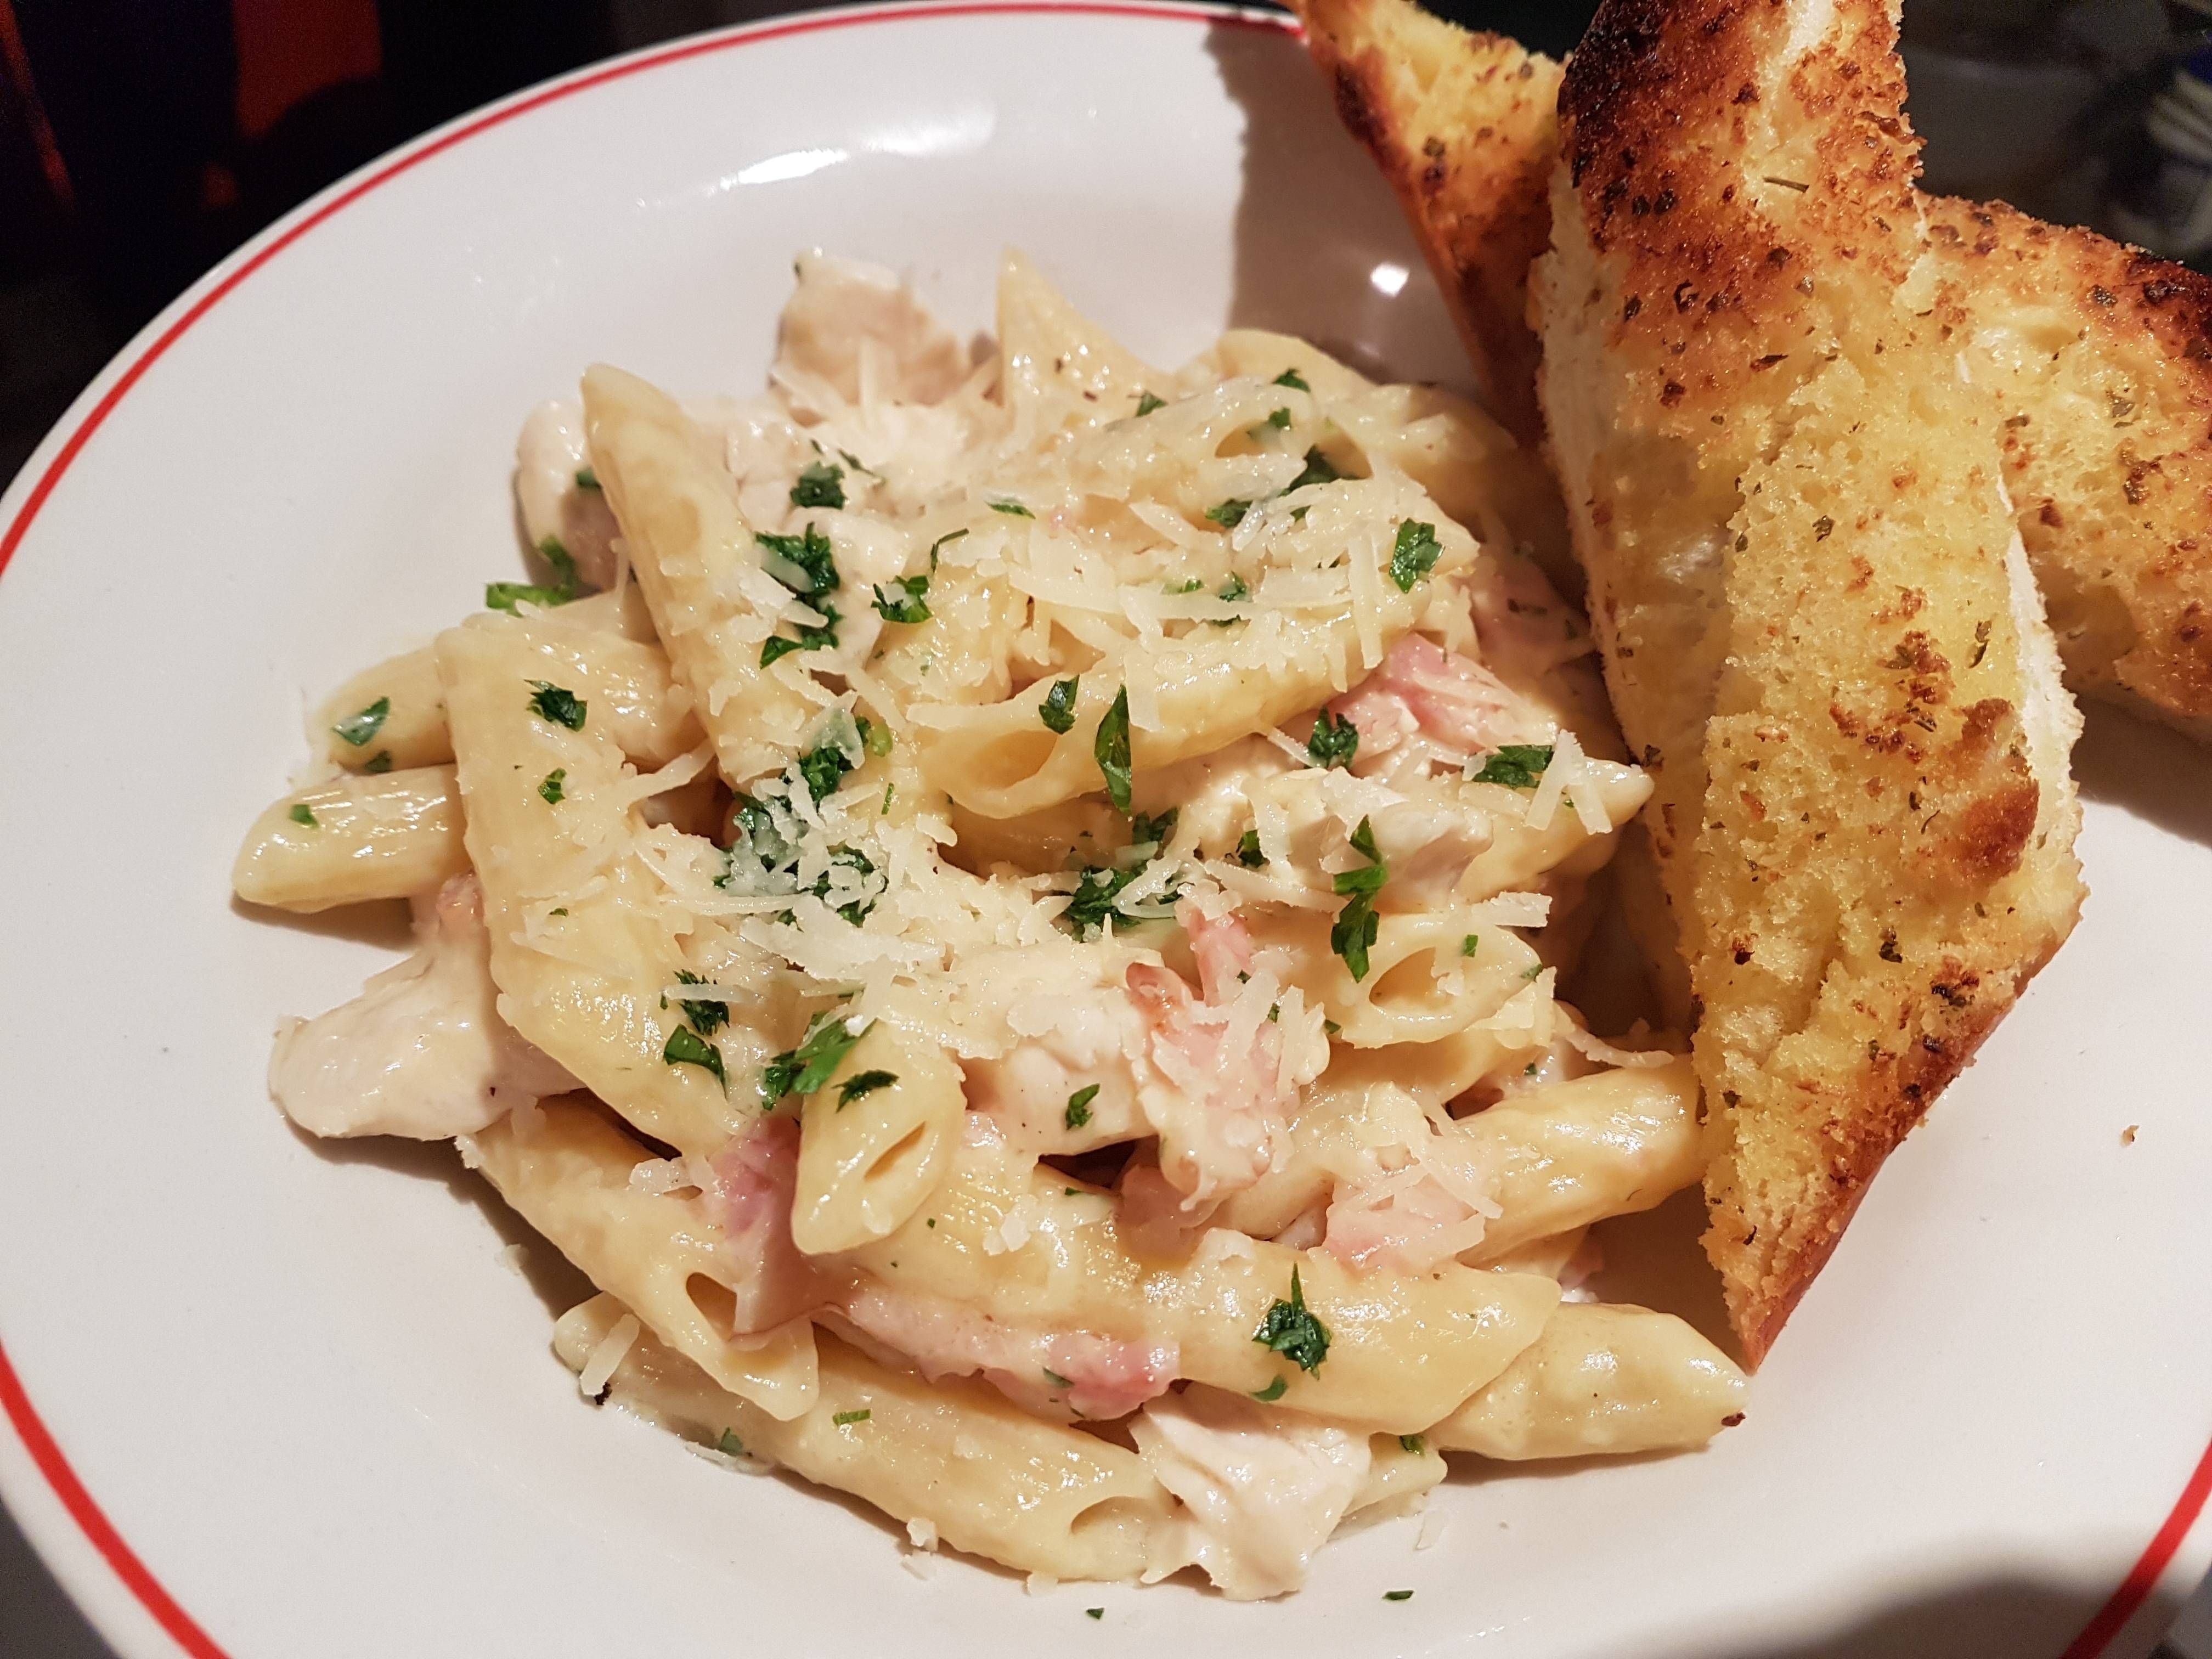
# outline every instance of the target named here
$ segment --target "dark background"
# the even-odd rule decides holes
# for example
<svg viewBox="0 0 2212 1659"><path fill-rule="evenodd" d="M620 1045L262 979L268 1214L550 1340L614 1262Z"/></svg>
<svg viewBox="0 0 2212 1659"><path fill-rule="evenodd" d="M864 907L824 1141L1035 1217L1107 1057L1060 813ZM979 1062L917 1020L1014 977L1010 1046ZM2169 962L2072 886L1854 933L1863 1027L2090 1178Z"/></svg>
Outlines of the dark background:
<svg viewBox="0 0 2212 1659"><path fill-rule="evenodd" d="M224 253L321 186L413 135L505 93L601 57L697 30L806 6L790 0L0 0L0 488L79 390L144 322ZM2179 230L2195 199L2212 199L2212 131L2201 155L2148 143L2144 115L2195 46L2212 0L1910 0L1906 27L1915 122L1929 139L1929 184L1952 192L2010 199L2052 218L2086 222L2182 256L2199 252ZM78 1620L0 1513L0 1656L103 1659L108 1650ZM1572 49L1595 0L1423 0L1456 22L1503 31L1556 57ZM2212 1657L2212 1609L2200 1609L2189 1647Z"/></svg>

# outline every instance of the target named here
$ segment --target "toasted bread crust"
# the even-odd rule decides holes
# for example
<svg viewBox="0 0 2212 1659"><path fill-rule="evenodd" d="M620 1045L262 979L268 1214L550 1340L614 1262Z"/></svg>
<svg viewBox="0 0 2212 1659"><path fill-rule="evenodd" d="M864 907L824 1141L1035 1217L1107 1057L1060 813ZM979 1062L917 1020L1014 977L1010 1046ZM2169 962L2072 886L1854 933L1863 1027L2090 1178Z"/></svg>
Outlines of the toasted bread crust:
<svg viewBox="0 0 2212 1659"><path fill-rule="evenodd" d="M1652 836L1701 1008L1698 1066L1718 1125L1707 1239L1740 1340L1755 1364L1827 1257L1875 1173L2065 934L2078 902L2065 702L2002 494L1996 415L1955 373L1962 299L1929 280L1891 10L1877 0L1745 6L1734 0L1607 0L1565 77L1553 247L1534 281L1544 326L1543 398L1591 588L1593 614L1623 728L1659 774Z"/></svg>
<svg viewBox="0 0 2212 1659"><path fill-rule="evenodd" d="M1561 66L1499 34L1467 32L1398 0L1296 0L1310 53L1331 81L1340 117L1347 129L1372 152L1416 231L1495 415L1525 444L1537 444L1542 433L1534 389L1538 343L1526 319L1528 266L1548 244L1548 177L1556 141L1556 105ZM1480 111L1479 121L1461 118L1470 109Z"/></svg>

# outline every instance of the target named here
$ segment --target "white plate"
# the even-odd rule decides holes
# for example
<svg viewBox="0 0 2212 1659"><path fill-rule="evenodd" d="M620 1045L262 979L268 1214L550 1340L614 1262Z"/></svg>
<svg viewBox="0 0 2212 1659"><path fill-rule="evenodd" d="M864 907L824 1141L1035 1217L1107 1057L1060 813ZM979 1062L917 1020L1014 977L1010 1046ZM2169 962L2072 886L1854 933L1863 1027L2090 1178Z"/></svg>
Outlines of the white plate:
<svg viewBox="0 0 2212 1659"><path fill-rule="evenodd" d="M2107 719L2094 721L2081 763L2094 796L2082 845L2095 892L2081 932L1882 1180L1760 1378L1750 1420L1702 1456L1455 1480L1442 1544L1417 1556L1402 1521L1332 1547L1304 1596L1251 1607L1180 1586L1024 1594L1012 1579L949 1561L926 1583L902 1571L885 1528L796 1486L726 1475L632 1421L586 1409L548 1349L549 1304L500 1259L519 1231L443 1149L320 1149L287 1131L261 1086L272 1020L342 1000L393 942L349 925L275 927L231 908L225 878L238 836L301 756L301 699L455 617L518 564L506 477L519 416L601 356L686 389L757 386L794 249L812 243L903 266L947 315L981 325L1000 246L1016 241L1148 356L1175 362L1231 319L1306 332L1408 379L1460 374L1441 308L1383 187L1335 126L1325 89L1277 25L1120 6L960 5L827 16L702 39L580 75L447 130L341 186L234 258L148 331L78 403L0 507L0 1487L70 1586L124 1653L237 1659L727 1652L990 1654L1471 1652L1489 1656L2003 1654L2095 1653L2141 1656L2212 1547L2194 1521L2212 1475L2212 1127L2208 769L2194 750Z"/></svg>

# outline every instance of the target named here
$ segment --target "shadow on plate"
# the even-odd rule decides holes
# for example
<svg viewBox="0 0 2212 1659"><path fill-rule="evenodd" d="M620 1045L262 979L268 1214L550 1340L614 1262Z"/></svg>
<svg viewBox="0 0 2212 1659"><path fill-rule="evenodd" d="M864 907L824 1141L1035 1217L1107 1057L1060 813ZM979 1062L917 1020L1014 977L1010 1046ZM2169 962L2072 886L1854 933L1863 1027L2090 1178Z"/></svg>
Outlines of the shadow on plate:
<svg viewBox="0 0 2212 1659"><path fill-rule="evenodd" d="M2007 1577L1959 1585L1861 1614L1838 1629L1786 1642L1731 1645L1723 1638L1656 1647L1651 1659L2057 1659L2095 1613L2107 1592L2099 1588L2073 1589L2022 1577ZM2157 1628L2168 1628L2181 1609L2179 1599L2154 1597Z"/></svg>
<svg viewBox="0 0 2212 1659"><path fill-rule="evenodd" d="M2212 761L2204 749L2178 732L2108 706L2084 703L2085 731L2074 755L2074 769L2081 794L2087 799L2118 805L2136 817L2203 845L2212 845Z"/></svg>

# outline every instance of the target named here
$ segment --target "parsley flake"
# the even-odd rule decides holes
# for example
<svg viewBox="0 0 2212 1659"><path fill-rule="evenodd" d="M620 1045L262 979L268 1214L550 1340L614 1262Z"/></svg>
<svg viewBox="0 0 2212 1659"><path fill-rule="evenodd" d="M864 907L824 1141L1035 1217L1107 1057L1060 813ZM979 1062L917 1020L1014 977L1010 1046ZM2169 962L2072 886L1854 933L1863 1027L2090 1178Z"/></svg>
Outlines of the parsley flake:
<svg viewBox="0 0 2212 1659"><path fill-rule="evenodd" d="M832 1419L835 1425L842 1427L871 1420L872 1413L867 1408L835 1413Z"/></svg>
<svg viewBox="0 0 2212 1659"><path fill-rule="evenodd" d="M1250 598L1251 590L1249 585L1240 574L1232 574L1218 592L1217 597L1224 602L1237 603Z"/></svg>
<svg viewBox="0 0 2212 1659"><path fill-rule="evenodd" d="M1279 408L1270 413L1266 424L1276 429L1286 429L1291 422L1291 411L1286 408Z"/></svg>
<svg viewBox="0 0 2212 1659"><path fill-rule="evenodd" d="M1346 715L1333 716L1325 707L1319 712L1308 738L1307 750L1311 765L1324 769L1349 767L1357 755L1359 741L1359 731Z"/></svg>
<svg viewBox="0 0 2212 1659"><path fill-rule="evenodd" d="M388 750L380 750L360 769L366 775L381 775L391 771L394 764L393 757Z"/></svg>
<svg viewBox="0 0 2212 1659"><path fill-rule="evenodd" d="M1143 391L1140 395L1135 411L1137 416L1141 417L1166 406L1166 401L1148 391Z"/></svg>
<svg viewBox="0 0 2212 1659"><path fill-rule="evenodd" d="M584 587L574 561L556 538L550 536L540 541L536 550L559 578L554 586L508 581L487 584L485 593L485 606L520 616L519 605L525 602L541 608L558 607L583 596Z"/></svg>
<svg viewBox="0 0 2212 1659"><path fill-rule="evenodd" d="M1132 766L1127 691L1125 685L1118 689L1114 702L1101 721L1093 745L1094 756L1115 810L1127 815L1131 809Z"/></svg>
<svg viewBox="0 0 2212 1659"><path fill-rule="evenodd" d="M939 551L943 546L966 537L969 532L966 528L961 528L947 533L933 543L929 553L931 571L934 572L938 566Z"/></svg>
<svg viewBox="0 0 2212 1659"><path fill-rule="evenodd" d="M332 728L333 732L349 745L357 748L366 745L384 725L391 711L389 696L382 696L356 713L339 720Z"/></svg>
<svg viewBox="0 0 2212 1659"><path fill-rule="evenodd" d="M1231 498L1206 511L1204 515L1206 520L1225 529L1233 528L1241 523L1253 504L1248 500Z"/></svg>
<svg viewBox="0 0 2212 1659"><path fill-rule="evenodd" d="M310 828L319 828L319 823L311 806L304 801L293 805L289 815L292 822Z"/></svg>
<svg viewBox="0 0 2212 1659"><path fill-rule="evenodd" d="M1425 1439L1423 1435L1416 1433L1399 1436L1399 1443L1402 1450L1409 1454L1419 1455L1425 1452Z"/></svg>
<svg viewBox="0 0 2212 1659"><path fill-rule="evenodd" d="M1273 1378L1271 1383L1262 1389L1251 1392L1250 1397L1262 1403L1271 1403L1281 1398L1288 1386L1286 1377L1279 1374Z"/></svg>
<svg viewBox="0 0 2212 1659"><path fill-rule="evenodd" d="M1340 481L1342 476L1317 447L1309 448L1305 454L1304 469L1285 489L1286 494L1310 485L1322 484Z"/></svg>
<svg viewBox="0 0 2212 1659"><path fill-rule="evenodd" d="M1057 734L1066 734L1073 726L1080 676L1053 683L1040 706L1039 717L1043 726Z"/></svg>
<svg viewBox="0 0 2212 1659"><path fill-rule="evenodd" d="M855 762L834 737L827 738L799 757L797 765L813 801L818 804L834 792L846 775L854 769Z"/></svg>
<svg viewBox="0 0 2212 1659"><path fill-rule="evenodd" d="M1106 1610L1102 1607L1096 1607L1085 1609L1086 1616L1094 1620L1103 1620Z"/></svg>
<svg viewBox="0 0 2212 1659"><path fill-rule="evenodd" d="M1146 918L1131 916L1119 908L1117 902L1121 892L1138 879L1149 866L1141 864L1125 867L1087 867L1079 873L1077 885L1060 919L1070 925L1083 940L1096 939L1109 920L1118 930L1139 926ZM1181 895L1180 883L1170 882L1158 897L1158 904L1170 904Z"/></svg>
<svg viewBox="0 0 2212 1659"><path fill-rule="evenodd" d="M1064 1115L1065 1127L1071 1131L1087 1127L1091 1118L1091 1104L1100 1091L1100 1085L1093 1084L1077 1091L1068 1097Z"/></svg>
<svg viewBox="0 0 2212 1659"><path fill-rule="evenodd" d="M1179 808L1170 807L1158 815L1134 814L1131 820L1129 845L1133 848L1161 848L1172 838L1179 819Z"/></svg>
<svg viewBox="0 0 2212 1659"><path fill-rule="evenodd" d="M1496 784L1515 788L1534 789L1553 757L1553 745L1510 744L1501 747L1488 757L1481 769L1470 779L1473 782Z"/></svg>
<svg viewBox="0 0 2212 1659"><path fill-rule="evenodd" d="M1297 1268L1293 1266L1289 1300L1276 1300L1252 1340L1267 1349L1283 1355L1308 1373L1316 1376L1331 1341L1326 1328L1305 1306Z"/></svg>
<svg viewBox="0 0 2212 1659"><path fill-rule="evenodd" d="M1019 502L1010 501L994 501L988 503L993 511L1009 515L1032 519L1036 516L1030 508Z"/></svg>
<svg viewBox="0 0 2212 1659"><path fill-rule="evenodd" d="M1256 829L1246 830L1238 840L1235 851L1235 855L1238 863L1247 868L1263 868L1269 861L1261 848Z"/></svg>
<svg viewBox="0 0 2212 1659"><path fill-rule="evenodd" d="M1275 379L1271 384L1305 392L1310 392L1310 387L1295 368L1288 368Z"/></svg>
<svg viewBox="0 0 2212 1659"><path fill-rule="evenodd" d="M847 1079L839 1088L836 1109L841 1110L854 1101L886 1087L895 1085L899 1080L897 1074L884 1069L870 1069L857 1073Z"/></svg>
<svg viewBox="0 0 2212 1659"><path fill-rule="evenodd" d="M1477 934L1471 933L1465 935L1462 941L1461 953L1463 957L1473 957L1477 954L1479 939Z"/></svg>
<svg viewBox="0 0 2212 1659"><path fill-rule="evenodd" d="M928 573L921 573L913 576L898 578L874 588L873 608L887 621L902 623L918 623L930 619L932 613L926 599L930 580Z"/></svg>
<svg viewBox="0 0 2212 1659"><path fill-rule="evenodd" d="M1388 1601L1404 1601L1411 1599L1415 1592L1409 1589L1389 1591L1384 1593L1382 1599Z"/></svg>
<svg viewBox="0 0 2212 1659"><path fill-rule="evenodd" d="M789 493L789 501L794 507L841 509L846 506L846 495L842 483L843 469L825 461L817 461L800 472Z"/></svg>
<svg viewBox="0 0 2212 1659"><path fill-rule="evenodd" d="M547 774L538 787L538 792L549 805L558 805L564 799L565 769L556 769Z"/></svg>
<svg viewBox="0 0 2212 1659"><path fill-rule="evenodd" d="M1041 1368L1044 1377L1048 1385L1054 1388L1065 1390L1072 1386L1069 1379L1047 1368Z"/></svg>
<svg viewBox="0 0 2212 1659"><path fill-rule="evenodd" d="M574 474L574 483L577 489L589 490L600 490L602 487L594 469L588 465L576 471Z"/></svg>
<svg viewBox="0 0 2212 1659"><path fill-rule="evenodd" d="M710 1037L728 1021L730 1009L726 1003L717 1000L683 1000L679 1005L692 1029L702 1037ZM701 985L708 982L703 976L686 969L677 969L675 976L679 982L689 985Z"/></svg>
<svg viewBox="0 0 2212 1659"><path fill-rule="evenodd" d="M1379 920L1375 912L1373 902L1388 881L1388 866L1377 849L1369 817L1364 817L1351 838L1352 848L1370 860L1366 867L1338 872L1332 878L1334 892L1349 899L1331 928L1330 946L1342 959L1356 983L1364 980L1370 969L1369 952L1379 936Z"/></svg>
<svg viewBox="0 0 2212 1659"><path fill-rule="evenodd" d="M587 704L568 690L543 681L527 681L534 690L528 707L543 720L573 731L580 731L586 724Z"/></svg>
<svg viewBox="0 0 2212 1659"><path fill-rule="evenodd" d="M1389 568L1390 577L1401 592L1407 592L1432 570L1442 551L1433 525L1406 520L1398 525Z"/></svg>
<svg viewBox="0 0 2212 1659"><path fill-rule="evenodd" d="M848 1018L834 1010L817 1016L798 1047L772 1057L763 1067L758 1090L763 1106L770 1109L787 1094L810 1095L820 1090L860 1039L860 1034L849 1030Z"/></svg>
<svg viewBox="0 0 2212 1659"><path fill-rule="evenodd" d="M702 1038L688 1027L678 1026L669 1034L661 1055L664 1063L672 1066L687 1064L697 1066L710 1072L726 1090L727 1081L723 1058L718 1048Z"/></svg>
<svg viewBox="0 0 2212 1659"><path fill-rule="evenodd" d="M770 574L787 588L801 596L828 592L842 585L830 540L811 521L798 536L756 533L755 539L769 554L764 562Z"/></svg>
<svg viewBox="0 0 2212 1659"><path fill-rule="evenodd" d="M738 1457L745 1455L744 1446L733 1430L724 1429L717 1443L717 1449L726 1456Z"/></svg>

